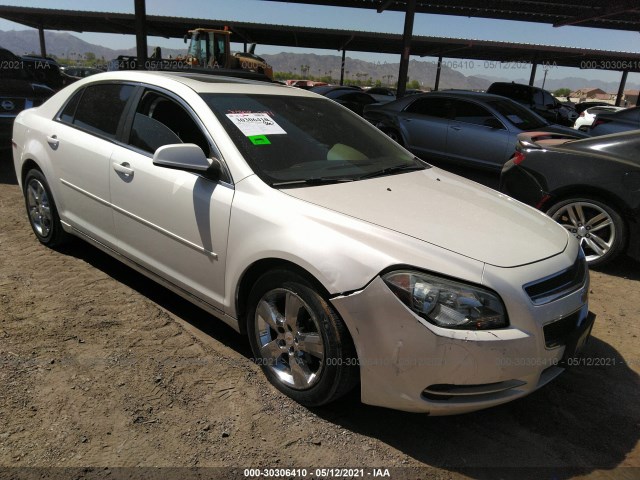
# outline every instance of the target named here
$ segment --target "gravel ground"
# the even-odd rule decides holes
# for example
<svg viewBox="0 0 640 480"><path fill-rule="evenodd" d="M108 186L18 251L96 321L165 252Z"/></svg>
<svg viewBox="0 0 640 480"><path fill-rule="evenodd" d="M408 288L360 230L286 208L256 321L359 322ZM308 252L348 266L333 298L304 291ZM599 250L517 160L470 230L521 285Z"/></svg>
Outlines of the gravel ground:
<svg viewBox="0 0 640 480"><path fill-rule="evenodd" d="M280 394L266 382L259 368L252 362L248 342L225 325L80 240L56 252L40 245L30 230L8 153L0 151L0 468L0 478L14 478L27 472L53 476L52 467L93 467L72 478L88 478L89 473L113 479L123 472L115 467L274 467L281 468L352 467L390 469L391 478L640 478L640 349L640 264L625 257L605 271L592 272L591 308L598 316L585 356L590 362L572 369L535 394L501 407L456 417L428 417L361 405L357 391L329 407L307 410ZM243 470L221 470L227 478L244 476ZM151 471L167 479L169 470ZM177 470L176 479L194 470ZM47 467L43 472L19 467Z"/></svg>

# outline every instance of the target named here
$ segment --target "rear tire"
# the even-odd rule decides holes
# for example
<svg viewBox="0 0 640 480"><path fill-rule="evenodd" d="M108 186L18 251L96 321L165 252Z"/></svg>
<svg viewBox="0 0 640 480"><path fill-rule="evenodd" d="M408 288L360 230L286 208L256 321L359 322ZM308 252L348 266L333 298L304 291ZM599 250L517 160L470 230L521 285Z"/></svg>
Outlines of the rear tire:
<svg viewBox="0 0 640 480"><path fill-rule="evenodd" d="M55 247L64 243L69 239L69 235L63 230L54 200L47 182L42 172L36 169L32 169L27 174L23 183L25 204L31 226L38 240L43 244L49 247Z"/></svg>
<svg viewBox="0 0 640 480"><path fill-rule="evenodd" d="M623 251L626 242L627 232L625 223L621 216L615 209L599 199L584 197L576 197L562 200L552 206L548 209L547 214L559 223L579 240L586 256L587 261L590 267L598 267L606 264Z"/></svg>
<svg viewBox="0 0 640 480"><path fill-rule="evenodd" d="M255 284L249 296L248 321L247 329L253 353L268 379L276 388L302 405L313 407L327 404L345 394L357 383L359 373L355 348L345 324L330 304L318 293L317 288L303 276L287 270L273 270L262 275Z"/></svg>

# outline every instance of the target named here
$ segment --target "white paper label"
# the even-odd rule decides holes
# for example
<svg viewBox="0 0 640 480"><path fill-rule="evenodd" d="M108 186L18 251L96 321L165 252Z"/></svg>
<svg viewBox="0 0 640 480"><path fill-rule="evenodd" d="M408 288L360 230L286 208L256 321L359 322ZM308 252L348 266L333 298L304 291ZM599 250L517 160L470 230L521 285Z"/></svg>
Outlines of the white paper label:
<svg viewBox="0 0 640 480"><path fill-rule="evenodd" d="M287 134L267 113L240 113L236 114L225 114L241 131L246 136L283 134Z"/></svg>

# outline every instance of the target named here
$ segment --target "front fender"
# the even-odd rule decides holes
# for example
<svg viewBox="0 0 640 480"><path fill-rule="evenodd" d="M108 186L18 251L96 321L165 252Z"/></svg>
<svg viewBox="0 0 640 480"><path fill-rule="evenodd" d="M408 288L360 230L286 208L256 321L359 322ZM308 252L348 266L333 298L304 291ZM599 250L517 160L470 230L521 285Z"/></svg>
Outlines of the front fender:
<svg viewBox="0 0 640 480"><path fill-rule="evenodd" d="M383 270L394 265L410 265L481 284L483 267L482 263L412 237L310 203L269 187L256 177L252 176L236 184L230 222L225 284L225 312L236 317L235 295L243 275L254 263L267 259L277 259L287 261L307 271L333 296L361 289Z"/></svg>

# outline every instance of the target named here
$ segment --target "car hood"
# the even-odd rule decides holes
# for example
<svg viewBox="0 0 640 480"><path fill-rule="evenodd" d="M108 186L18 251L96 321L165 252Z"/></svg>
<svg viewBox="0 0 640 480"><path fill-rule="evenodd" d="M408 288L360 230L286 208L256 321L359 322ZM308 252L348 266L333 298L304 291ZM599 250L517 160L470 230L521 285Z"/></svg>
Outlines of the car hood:
<svg viewBox="0 0 640 480"><path fill-rule="evenodd" d="M542 213L496 191L436 168L426 170L346 183L282 190L282 192L301 200L386 228L399 232L462 255L499 267L512 267L532 263L559 254L566 248L569 238L565 230Z"/></svg>

